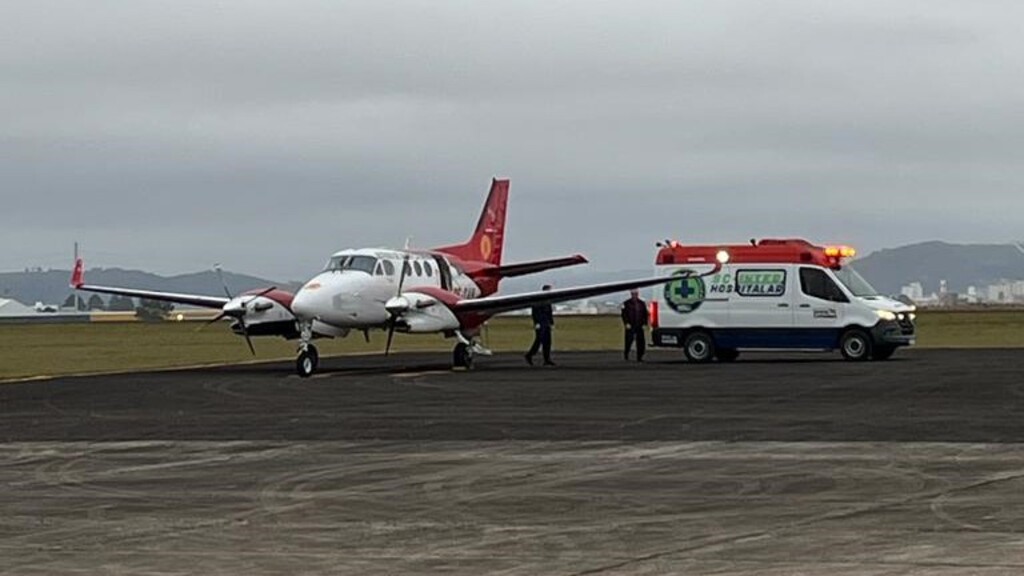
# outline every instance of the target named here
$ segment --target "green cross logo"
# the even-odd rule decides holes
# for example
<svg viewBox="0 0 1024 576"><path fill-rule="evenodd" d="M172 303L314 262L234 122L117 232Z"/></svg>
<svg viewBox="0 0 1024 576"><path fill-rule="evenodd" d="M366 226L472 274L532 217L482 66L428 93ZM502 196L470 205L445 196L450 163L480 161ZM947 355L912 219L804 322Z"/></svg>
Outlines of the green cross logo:
<svg viewBox="0 0 1024 576"><path fill-rule="evenodd" d="M664 284L664 299L670 308L679 313L688 313L697 309L705 298L706 289L702 278L688 275L695 274L693 270L680 269L672 274L680 277Z"/></svg>

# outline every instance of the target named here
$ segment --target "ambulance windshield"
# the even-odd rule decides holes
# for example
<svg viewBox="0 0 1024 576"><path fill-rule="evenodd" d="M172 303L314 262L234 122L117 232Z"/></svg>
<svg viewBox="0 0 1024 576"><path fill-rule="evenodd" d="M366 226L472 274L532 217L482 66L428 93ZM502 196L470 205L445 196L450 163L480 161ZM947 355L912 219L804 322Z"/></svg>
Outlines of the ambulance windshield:
<svg viewBox="0 0 1024 576"><path fill-rule="evenodd" d="M836 277L854 296L861 297L869 297L878 296L878 292L859 274L851 267L847 265L837 270L833 270Z"/></svg>

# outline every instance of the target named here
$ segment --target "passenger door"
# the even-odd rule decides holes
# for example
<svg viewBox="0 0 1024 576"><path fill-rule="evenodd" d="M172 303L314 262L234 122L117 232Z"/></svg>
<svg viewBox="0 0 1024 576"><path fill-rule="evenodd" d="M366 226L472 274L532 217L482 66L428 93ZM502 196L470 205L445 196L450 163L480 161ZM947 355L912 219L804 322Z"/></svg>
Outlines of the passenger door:
<svg viewBox="0 0 1024 576"><path fill-rule="evenodd" d="M800 292L796 301L794 334L800 347L813 348L835 348L838 344L839 332L843 326L846 309L849 305L849 300L843 291L823 269L811 267L801 267L799 271Z"/></svg>

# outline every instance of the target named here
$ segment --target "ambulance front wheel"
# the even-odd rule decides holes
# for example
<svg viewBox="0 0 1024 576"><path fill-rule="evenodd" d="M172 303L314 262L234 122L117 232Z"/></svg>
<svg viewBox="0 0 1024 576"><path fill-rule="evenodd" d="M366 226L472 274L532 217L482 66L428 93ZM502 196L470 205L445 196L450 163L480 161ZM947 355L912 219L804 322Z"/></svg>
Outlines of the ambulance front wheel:
<svg viewBox="0 0 1024 576"><path fill-rule="evenodd" d="M867 360L872 357L873 347L873 343L870 335L865 331L858 329L851 329L844 333L840 340L840 350L844 358L851 361L862 361Z"/></svg>
<svg viewBox="0 0 1024 576"><path fill-rule="evenodd" d="M708 332L698 331L690 334L686 339L684 343L684 354L689 361L696 363L704 363L709 362L715 357L715 347L714 340Z"/></svg>

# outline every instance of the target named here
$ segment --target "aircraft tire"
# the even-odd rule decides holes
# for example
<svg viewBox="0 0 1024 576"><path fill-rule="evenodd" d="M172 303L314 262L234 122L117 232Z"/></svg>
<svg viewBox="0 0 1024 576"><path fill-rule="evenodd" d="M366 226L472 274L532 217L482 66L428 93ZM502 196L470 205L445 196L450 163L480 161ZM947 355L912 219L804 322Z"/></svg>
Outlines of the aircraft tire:
<svg viewBox="0 0 1024 576"><path fill-rule="evenodd" d="M453 350L453 366L457 368L471 368L472 364L472 355L468 346L462 343L458 343Z"/></svg>
<svg viewBox="0 0 1024 576"><path fill-rule="evenodd" d="M319 366L319 356L318 349L314 345L310 344L307 348L307 351L311 356L313 360L313 369L314 371L318 370Z"/></svg>
<svg viewBox="0 0 1024 576"><path fill-rule="evenodd" d="M314 348L312 352L308 350L301 351L298 356L296 362L296 370L298 375L303 378L308 378L316 371L318 364L318 355Z"/></svg>

